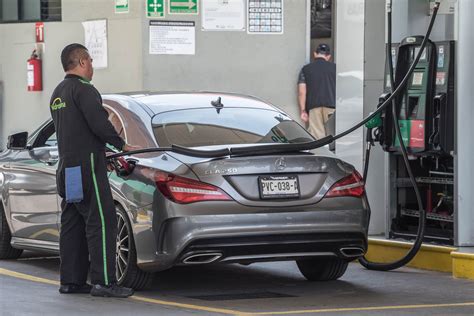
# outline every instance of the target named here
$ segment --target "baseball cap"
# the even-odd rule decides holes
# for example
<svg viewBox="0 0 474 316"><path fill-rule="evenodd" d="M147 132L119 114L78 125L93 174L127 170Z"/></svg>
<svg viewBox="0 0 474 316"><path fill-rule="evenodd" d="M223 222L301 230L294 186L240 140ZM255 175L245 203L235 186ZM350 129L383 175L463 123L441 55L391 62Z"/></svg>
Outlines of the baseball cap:
<svg viewBox="0 0 474 316"><path fill-rule="evenodd" d="M319 54L326 54L326 55L331 53L331 51L329 45L325 44L319 44L317 48L316 47L316 52Z"/></svg>

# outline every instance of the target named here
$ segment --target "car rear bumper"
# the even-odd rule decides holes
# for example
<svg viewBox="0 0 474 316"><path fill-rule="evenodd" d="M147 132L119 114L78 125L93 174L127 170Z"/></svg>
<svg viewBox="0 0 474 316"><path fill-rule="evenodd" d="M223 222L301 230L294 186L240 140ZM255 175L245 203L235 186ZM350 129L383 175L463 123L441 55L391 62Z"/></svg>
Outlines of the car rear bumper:
<svg viewBox="0 0 474 316"><path fill-rule="evenodd" d="M334 209L328 210L322 205L301 211L213 215L180 216L167 218L161 226L160 230L153 233L153 229L143 230L156 236L148 236L147 240L155 239L156 243L154 247L139 247L138 264L145 271L160 271L175 265L215 263L220 262L235 262L246 263L260 261L294 260L307 257L324 256L336 256L348 259L353 259L362 255L367 251L367 235L370 212L366 203L358 203L364 207L348 210Z"/></svg>
<svg viewBox="0 0 474 316"><path fill-rule="evenodd" d="M362 233L307 233L306 234L266 235L253 235L237 237L209 238L200 238L189 243L177 258L176 265L182 265L199 264L215 262L224 262L231 263L235 262L244 263L263 261L294 260L306 257L325 256L336 256L346 259L352 259L365 254L367 247L366 239Z"/></svg>

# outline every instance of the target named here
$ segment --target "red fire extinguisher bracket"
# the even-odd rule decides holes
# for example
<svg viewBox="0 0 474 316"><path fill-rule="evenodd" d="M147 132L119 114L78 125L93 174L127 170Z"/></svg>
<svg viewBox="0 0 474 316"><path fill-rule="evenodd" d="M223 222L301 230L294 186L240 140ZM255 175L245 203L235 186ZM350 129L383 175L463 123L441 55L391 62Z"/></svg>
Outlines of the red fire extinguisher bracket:
<svg viewBox="0 0 474 316"><path fill-rule="evenodd" d="M34 50L31 55L27 62L27 91L42 91L42 62L35 50Z"/></svg>

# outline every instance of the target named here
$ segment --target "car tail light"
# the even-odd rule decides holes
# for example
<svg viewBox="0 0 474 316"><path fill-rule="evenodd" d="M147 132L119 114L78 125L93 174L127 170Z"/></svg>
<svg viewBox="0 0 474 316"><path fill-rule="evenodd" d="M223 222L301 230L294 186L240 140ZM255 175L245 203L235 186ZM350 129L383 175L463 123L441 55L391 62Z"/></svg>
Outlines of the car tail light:
<svg viewBox="0 0 474 316"><path fill-rule="evenodd" d="M177 203L184 204L203 201L231 200L231 198L224 192L220 189L212 185L195 180L186 178L163 172L155 172L155 183L162 194L169 199Z"/></svg>
<svg viewBox="0 0 474 316"><path fill-rule="evenodd" d="M364 188L364 183L362 178L358 172L354 171L352 174L342 179L334 184L329 190L325 197L344 197L342 196L361 197L364 193L365 189Z"/></svg>

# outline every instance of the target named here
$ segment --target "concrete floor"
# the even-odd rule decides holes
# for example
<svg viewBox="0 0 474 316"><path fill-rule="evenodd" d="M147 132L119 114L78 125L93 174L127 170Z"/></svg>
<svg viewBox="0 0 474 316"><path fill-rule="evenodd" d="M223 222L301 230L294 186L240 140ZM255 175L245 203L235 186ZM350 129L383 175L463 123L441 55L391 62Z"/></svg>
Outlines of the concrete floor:
<svg viewBox="0 0 474 316"><path fill-rule="evenodd" d="M449 274L424 271L406 268L393 272L374 272L366 270L353 262L344 276L338 281L318 283L307 282L300 274L295 264L291 262L253 264L249 266L229 265L177 268L158 274L149 290L136 293L135 298L123 299L94 298L88 295L60 295L57 291L57 285L42 283L46 280L58 281L59 258L45 258L29 253L20 260L0 261L0 315L34 315L38 314L55 315L73 315L86 313L90 315L200 315L236 314L269 315L275 314L290 315L304 314L336 315L474 315L474 281L454 279ZM32 277L43 278L35 281Z"/></svg>

